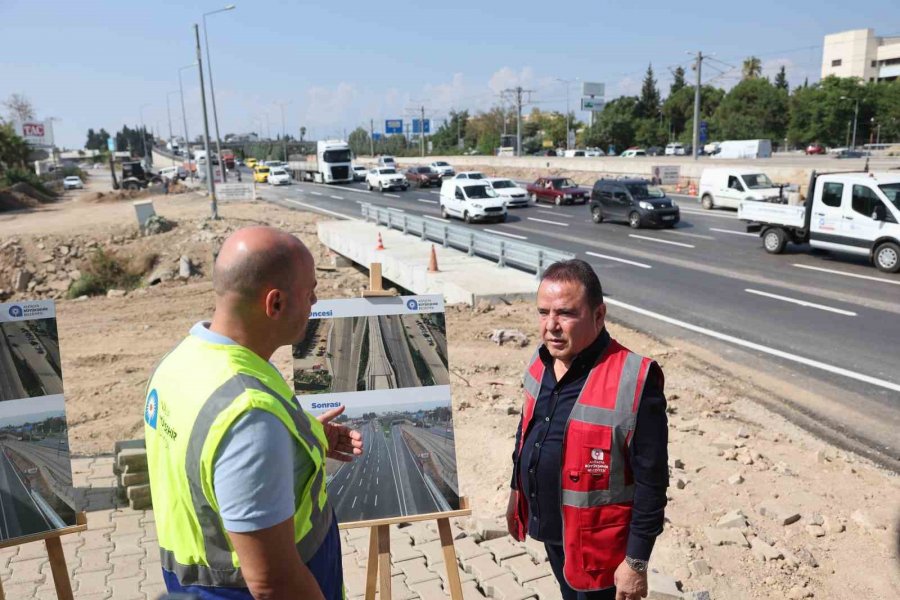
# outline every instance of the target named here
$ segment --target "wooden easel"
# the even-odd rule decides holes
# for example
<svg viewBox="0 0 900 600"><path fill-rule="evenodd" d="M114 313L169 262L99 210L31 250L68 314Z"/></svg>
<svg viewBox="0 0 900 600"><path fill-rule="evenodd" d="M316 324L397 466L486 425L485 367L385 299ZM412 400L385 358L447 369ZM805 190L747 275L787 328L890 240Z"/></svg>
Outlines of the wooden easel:
<svg viewBox="0 0 900 600"><path fill-rule="evenodd" d="M58 600L74 600L71 583L61 542L60 537L64 535L76 533L87 530L87 519L84 512L77 512L76 517L76 524L72 526L22 537L0 542L0 549L37 541L43 540L46 547ZM0 600L4 600L5 596L0 582Z"/></svg>
<svg viewBox="0 0 900 600"><path fill-rule="evenodd" d="M463 600L462 589L453 537L450 525L450 518L471 516L472 512L467 497L459 497L460 509L419 515L361 521L340 525L339 529L370 528L369 551L367 566L365 600L373 600L380 582L380 600L390 600L391 596L390 525L404 523L436 520L450 589L451 600ZM370 263L370 278L369 289L363 291L362 297L381 297L398 295L396 291L383 289L381 263Z"/></svg>

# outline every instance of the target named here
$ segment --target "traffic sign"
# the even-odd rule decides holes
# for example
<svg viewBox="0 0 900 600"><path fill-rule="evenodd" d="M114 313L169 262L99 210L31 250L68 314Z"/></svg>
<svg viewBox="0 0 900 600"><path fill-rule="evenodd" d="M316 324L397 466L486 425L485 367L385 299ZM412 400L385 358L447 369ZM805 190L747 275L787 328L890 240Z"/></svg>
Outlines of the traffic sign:
<svg viewBox="0 0 900 600"><path fill-rule="evenodd" d="M586 97L581 99L581 111L587 111L600 112L604 109L605 105L605 99L602 98Z"/></svg>
<svg viewBox="0 0 900 600"><path fill-rule="evenodd" d="M582 87L582 96L601 97L605 95L605 84L601 83L583 82Z"/></svg>
<svg viewBox="0 0 900 600"><path fill-rule="evenodd" d="M379 141L383 138L383 134L379 132L373 132L372 137L373 141Z"/></svg>
<svg viewBox="0 0 900 600"><path fill-rule="evenodd" d="M707 121L700 121L699 128L699 143L705 143L708 138L708 125Z"/></svg>
<svg viewBox="0 0 900 600"><path fill-rule="evenodd" d="M412 133L416 134L420 133L422 128L421 125L422 119L412 119ZM424 133L429 135L430 131L430 119L424 119Z"/></svg>
<svg viewBox="0 0 900 600"><path fill-rule="evenodd" d="M116 142L115 138L111 137L110 136L107 140L108 149L111 153L116 151Z"/></svg>
<svg viewBox="0 0 900 600"><path fill-rule="evenodd" d="M389 119L385 121L385 134L403 134L403 119Z"/></svg>

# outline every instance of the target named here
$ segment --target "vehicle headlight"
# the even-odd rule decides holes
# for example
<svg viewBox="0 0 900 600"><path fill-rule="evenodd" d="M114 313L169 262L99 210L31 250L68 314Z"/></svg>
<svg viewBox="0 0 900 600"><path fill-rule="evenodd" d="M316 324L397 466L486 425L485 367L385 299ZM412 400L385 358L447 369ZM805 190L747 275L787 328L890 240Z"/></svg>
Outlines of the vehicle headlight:
<svg viewBox="0 0 900 600"><path fill-rule="evenodd" d="M670 200L672 208L678 208L678 204L673 200Z"/></svg>
<svg viewBox="0 0 900 600"><path fill-rule="evenodd" d="M640 201L638 206L646 210L654 210L654 207L652 203L645 201Z"/></svg>
<svg viewBox="0 0 900 600"><path fill-rule="evenodd" d="M564 194L563 198L569 200L567 199L572 199L572 195L570 194Z"/></svg>
<svg viewBox="0 0 900 600"><path fill-rule="evenodd" d="M472 206L473 208L482 209L483 209L483 205L475 203L473 203Z"/></svg>

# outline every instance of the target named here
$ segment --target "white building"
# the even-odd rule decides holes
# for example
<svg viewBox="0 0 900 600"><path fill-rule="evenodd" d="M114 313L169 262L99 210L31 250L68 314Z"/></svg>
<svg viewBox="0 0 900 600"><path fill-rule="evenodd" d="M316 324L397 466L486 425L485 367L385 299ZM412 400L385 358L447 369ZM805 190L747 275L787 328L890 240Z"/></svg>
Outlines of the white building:
<svg viewBox="0 0 900 600"><path fill-rule="evenodd" d="M822 78L832 75L840 77L855 77L867 82L872 81L892 81L900 77L900 37L877 37L872 29L859 29L826 35L824 39L821 74Z"/></svg>

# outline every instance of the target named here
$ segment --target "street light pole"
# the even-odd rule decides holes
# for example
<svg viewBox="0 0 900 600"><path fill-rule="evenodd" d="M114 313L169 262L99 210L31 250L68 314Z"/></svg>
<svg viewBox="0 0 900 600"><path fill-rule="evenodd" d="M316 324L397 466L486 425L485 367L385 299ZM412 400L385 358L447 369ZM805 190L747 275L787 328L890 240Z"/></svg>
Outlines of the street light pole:
<svg viewBox="0 0 900 600"><path fill-rule="evenodd" d="M852 141L850 147L854 151L856 146L857 132L857 126L859 110L859 98L855 98L855 106L853 122L852 129ZM841 96L840 99L843 100L850 100L851 98L847 96Z"/></svg>
<svg viewBox="0 0 900 600"><path fill-rule="evenodd" d="M209 149L209 128L206 105L204 78L203 79L202 57L199 32L199 26L194 24L196 48L198 73L200 86L202 111L203 115L205 156L208 190L210 195L211 209L211 219L218 220L217 203L215 192L215 182L213 176L212 162Z"/></svg>
<svg viewBox="0 0 900 600"><path fill-rule="evenodd" d="M566 90L566 149L572 149L569 142L570 136L570 104L569 99L570 83L577 81L579 78L569 80L558 78L556 80L565 84Z"/></svg>
<svg viewBox="0 0 900 600"><path fill-rule="evenodd" d="M144 107L150 106L150 104L144 104L140 106L139 112L140 114L141 129L143 156L145 167L149 167L148 157L146 143L146 128L144 124L143 111Z"/></svg>
<svg viewBox="0 0 900 600"><path fill-rule="evenodd" d="M190 141L187 123L184 99L182 78L181 74L183 70L194 68L196 63L178 68L179 89L183 121L185 148L185 156L187 157L189 174L190 175L192 183L194 178L194 167L192 162Z"/></svg>
<svg viewBox="0 0 900 600"><path fill-rule="evenodd" d="M207 68L211 97L216 137L216 145L217 155L220 165L222 182L226 182L226 169L221 154L221 141L217 116L217 109L215 97L211 64L206 23L206 16L222 12L233 10L236 6L233 4L228 4L224 8L202 14L204 42L207 59Z"/></svg>
<svg viewBox="0 0 900 600"><path fill-rule="evenodd" d="M289 104L289 102L278 102L281 114L282 134L281 132L283 151L283 159L286 164L288 162L285 121L284 108L285 104Z"/></svg>

